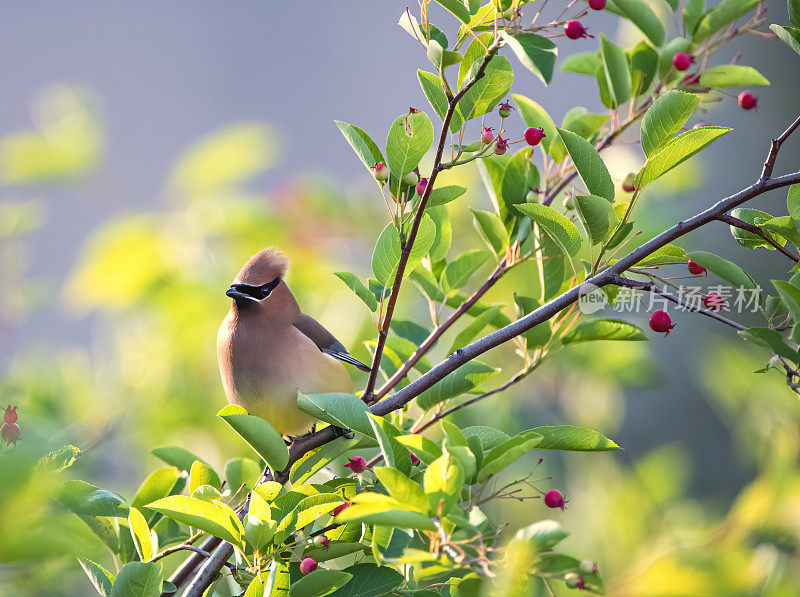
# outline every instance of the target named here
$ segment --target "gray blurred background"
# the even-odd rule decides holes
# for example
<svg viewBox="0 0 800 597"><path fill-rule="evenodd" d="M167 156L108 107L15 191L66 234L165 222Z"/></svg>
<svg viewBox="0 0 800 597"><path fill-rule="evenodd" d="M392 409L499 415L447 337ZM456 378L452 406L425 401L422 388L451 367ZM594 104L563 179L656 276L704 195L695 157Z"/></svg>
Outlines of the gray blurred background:
<svg viewBox="0 0 800 597"><path fill-rule="evenodd" d="M296 176L319 172L346 191L365 174L333 124L334 118L356 123L381 141L390 121L411 105L428 108L416 79L416 69L425 62L417 43L396 24L405 3L357 0L322 2L307 11L300 2L143 1L132 3L73 0L67 3L5 2L0 12L0 136L31 127L30 100L53 82L81 86L95 94L107 134L105 158L96 175L67 187L42 187L36 191L49 210L46 225L34 234L28 273L59 289L87 237L99 224L118 214L155 209L164 203L163 191L168 173L181 152L204 135L224 125L242 121L265 121L280 133L279 162L265 178L255 180L253 189L262 190L286 184ZM693 490L699 493L730 493L743 481L728 471L734 455L727 432L706 401L692 371L700 353L713 349L715 337L731 333L704 320L677 314L677 327L667 341L650 342L658 372L656 384L628 392L624 427L615 437L633 459L651 446L678 439L686 440L696 464ZM703 153L706 172L696 189L662 198L657 211L667 224L749 184L758 176L769 137L781 131L795 115L800 81L797 57L779 41L751 37L728 46L715 61L728 62L737 53L779 86L758 89L759 110L743 113L730 98L705 117L708 122L732 123L736 130ZM12 356L34 346L64 346L88 342L92 321L49 308L35 310L20 327L0 331L0 371ZM594 111L603 109L596 94L579 75L558 72L549 89L520 69L514 89L542 103L558 122L569 107L579 103ZM722 224L702 229L684 244L725 254L753 272L762 286L774 275L784 275L783 262L739 247ZM616 20L594 13L584 20L592 33L607 32ZM760 199L755 206L781 215L785 192ZM560 43L559 64L571 47L580 52L595 48L595 40ZM784 172L798 153L796 143L787 148L775 172ZM773 21L785 21L784 2L768 2ZM7 185L2 193L13 197L16 188Z"/></svg>

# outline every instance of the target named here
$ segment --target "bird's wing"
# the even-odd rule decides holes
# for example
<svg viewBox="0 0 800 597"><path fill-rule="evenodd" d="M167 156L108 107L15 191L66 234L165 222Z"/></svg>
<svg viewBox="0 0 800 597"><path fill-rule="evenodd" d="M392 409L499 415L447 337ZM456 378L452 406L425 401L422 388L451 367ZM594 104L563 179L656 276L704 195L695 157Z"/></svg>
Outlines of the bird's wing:
<svg viewBox="0 0 800 597"><path fill-rule="evenodd" d="M321 351L344 362L351 364L363 371L370 371L370 367L351 355L343 345L325 328L317 321L311 317L304 314L298 320L294 322L294 326L313 341Z"/></svg>

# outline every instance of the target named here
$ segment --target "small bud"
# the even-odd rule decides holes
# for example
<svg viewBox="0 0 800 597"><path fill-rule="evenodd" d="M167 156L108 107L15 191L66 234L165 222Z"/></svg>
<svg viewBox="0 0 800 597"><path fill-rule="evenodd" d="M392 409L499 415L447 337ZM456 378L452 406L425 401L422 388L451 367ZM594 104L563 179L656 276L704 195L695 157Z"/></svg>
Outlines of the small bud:
<svg viewBox="0 0 800 597"><path fill-rule="evenodd" d="M20 428L17 423L4 423L0 429L0 439L10 445L13 443L15 446L20 437Z"/></svg>
<svg viewBox="0 0 800 597"><path fill-rule="evenodd" d="M542 138L546 137L546 136L542 128L529 127L525 130L524 135L525 140L529 145L534 146L538 145Z"/></svg>
<svg viewBox="0 0 800 597"><path fill-rule="evenodd" d="M4 422L8 424L17 422L18 418L17 410L17 406L8 405L4 412Z"/></svg>
<svg viewBox="0 0 800 597"><path fill-rule="evenodd" d="M558 490L550 490L545 494L544 499L545 505L550 508L559 508L563 511L567 502L562 495Z"/></svg>
<svg viewBox="0 0 800 597"><path fill-rule="evenodd" d="M502 138L503 137L498 137L495 144L495 155L502 155L506 153L508 146L508 141Z"/></svg>
<svg viewBox="0 0 800 597"><path fill-rule="evenodd" d="M575 20L570 20L564 25L565 34L568 38L573 40L581 38L594 37L588 34L587 30L579 21Z"/></svg>
<svg viewBox="0 0 800 597"><path fill-rule="evenodd" d="M598 568L596 562L589 560L581 560L579 567L580 571L585 574L598 574Z"/></svg>
<svg viewBox="0 0 800 597"><path fill-rule="evenodd" d="M302 560L300 564L300 570L303 575L307 575L314 571L318 568L318 564L313 558L307 557Z"/></svg>
<svg viewBox="0 0 800 597"><path fill-rule="evenodd" d="M757 103L758 101L756 96L750 92L745 91L739 94L738 98L738 102L741 108L745 110L749 110L757 107Z"/></svg>
<svg viewBox="0 0 800 597"><path fill-rule="evenodd" d="M583 578L578 574L573 572L569 572L564 576L564 580L565 584L568 588L573 589L585 590L585 582Z"/></svg>
<svg viewBox="0 0 800 597"><path fill-rule="evenodd" d="M402 184L408 186L415 186L420 179L419 175L416 171L412 171L405 175L402 180Z"/></svg>
<svg viewBox="0 0 800 597"><path fill-rule="evenodd" d="M692 261L688 261L687 265L690 273L694 275L699 275L703 274L707 272L706 268Z"/></svg>
<svg viewBox="0 0 800 597"><path fill-rule="evenodd" d="M420 459L412 452L411 451L410 455L412 466L416 466L420 463Z"/></svg>
<svg viewBox="0 0 800 597"><path fill-rule="evenodd" d="M313 543L316 547L320 547L324 550L329 550L330 539L327 538L325 534L314 537Z"/></svg>
<svg viewBox="0 0 800 597"><path fill-rule="evenodd" d="M726 302L720 294L711 290L703 299L703 303L706 308L712 311L717 311L721 309L726 306Z"/></svg>
<svg viewBox="0 0 800 597"><path fill-rule="evenodd" d="M631 193L636 190L635 184L636 174L634 173L629 173L623 181L622 185L622 189L624 192Z"/></svg>
<svg viewBox="0 0 800 597"><path fill-rule="evenodd" d="M358 474L364 472L367 468L367 464L365 459L361 456L357 456L349 459L348 463L343 466L350 468L352 472Z"/></svg>
<svg viewBox="0 0 800 597"><path fill-rule="evenodd" d="M519 11L512 8L509 8L509 9L503 12L502 15L506 20L511 21L512 21L517 18Z"/></svg>
<svg viewBox="0 0 800 597"><path fill-rule="evenodd" d="M388 168L384 164L383 162L377 162L370 167L372 171L373 177L379 182L385 182L388 180L389 176Z"/></svg>
<svg viewBox="0 0 800 597"><path fill-rule="evenodd" d="M494 139L493 128L491 127L484 127L482 130L480 140L483 145L488 145L492 143Z"/></svg>
<svg viewBox="0 0 800 597"><path fill-rule="evenodd" d="M571 196L566 196L568 197L565 197L562 203L564 210L567 211L574 209L574 205L573 200Z"/></svg>
<svg viewBox="0 0 800 597"><path fill-rule="evenodd" d="M598 11L603 9L604 8L606 4L606 0L589 0L588 3L589 7L594 10Z"/></svg>
<svg viewBox="0 0 800 597"><path fill-rule="evenodd" d="M330 514L334 517L338 516L341 512L350 507L350 502L346 502L336 507Z"/></svg>
<svg viewBox="0 0 800 597"><path fill-rule="evenodd" d="M507 100L498 106L499 110L499 114L501 118L505 118L509 116L512 109L513 109L511 105Z"/></svg>
<svg viewBox="0 0 800 597"><path fill-rule="evenodd" d="M658 310L651 314L649 321L649 325L654 332L665 333L666 337L675 326L672 322L668 313L663 310Z"/></svg>
<svg viewBox="0 0 800 597"><path fill-rule="evenodd" d="M673 65L677 71L684 71L688 70L695 60L693 56L687 53L680 52L673 55L672 60Z"/></svg>
<svg viewBox="0 0 800 597"><path fill-rule="evenodd" d="M531 203L538 203L541 192L539 189L534 189L530 187L529 188L526 194L526 202Z"/></svg>
<svg viewBox="0 0 800 597"><path fill-rule="evenodd" d="M421 178L419 182L415 186L415 191L417 195L421 196L425 193L427 186L428 182L428 178Z"/></svg>

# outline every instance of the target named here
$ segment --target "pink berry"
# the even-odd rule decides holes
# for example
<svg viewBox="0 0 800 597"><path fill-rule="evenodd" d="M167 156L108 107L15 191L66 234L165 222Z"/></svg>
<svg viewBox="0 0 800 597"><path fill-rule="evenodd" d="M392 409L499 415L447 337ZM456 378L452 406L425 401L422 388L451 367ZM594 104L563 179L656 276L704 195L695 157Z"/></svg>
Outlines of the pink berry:
<svg viewBox="0 0 800 597"><path fill-rule="evenodd" d="M9 405L5 410L4 415L4 422L8 424L17 422L18 416L16 411L18 406L13 406L13 407Z"/></svg>
<svg viewBox="0 0 800 597"><path fill-rule="evenodd" d="M589 7L594 10L598 11L603 9L604 8L606 4L606 0L589 0L588 3Z"/></svg>
<svg viewBox="0 0 800 597"><path fill-rule="evenodd" d="M690 273L694 275L700 275L708 271L704 267L692 261L688 261L687 265Z"/></svg>
<svg viewBox="0 0 800 597"><path fill-rule="evenodd" d="M581 38L592 37L587 33L587 29L577 20L571 20L566 23L564 27L565 33L568 38L573 40Z"/></svg>
<svg viewBox="0 0 800 597"><path fill-rule="evenodd" d="M629 173L623 181L622 185L622 189L624 192L631 193L636 190L635 186L635 182L636 174L634 173Z"/></svg>
<svg viewBox="0 0 800 597"><path fill-rule="evenodd" d="M757 105L758 100L756 96L749 92L741 92L738 97L738 102L741 108L745 110L749 110L755 108Z"/></svg>
<svg viewBox="0 0 800 597"><path fill-rule="evenodd" d="M540 143L541 139L546 136L542 128L529 127L525 130L524 135L525 140L529 145L534 146Z"/></svg>
<svg viewBox="0 0 800 597"><path fill-rule="evenodd" d="M415 186L415 191L417 195L421 196L425 193L427 186L428 182L428 178L421 178L419 182Z"/></svg>
<svg viewBox="0 0 800 597"><path fill-rule="evenodd" d="M717 311L726 305L726 303L722 296L718 293L713 291L707 294L703 299L703 303L706 308L712 311Z"/></svg>
<svg viewBox="0 0 800 597"><path fill-rule="evenodd" d="M545 494L544 499L545 505L550 508L559 508L563 511L567 502L562 495L558 490L550 490Z"/></svg>
<svg viewBox="0 0 800 597"><path fill-rule="evenodd" d="M418 465L420 461L418 457L413 453L410 453L410 455L412 466L414 466Z"/></svg>
<svg viewBox="0 0 800 597"><path fill-rule="evenodd" d="M318 568L318 564L313 558L307 557L301 561L300 566L300 570L303 575L307 575L314 571Z"/></svg>
<svg viewBox="0 0 800 597"><path fill-rule="evenodd" d="M690 68L694 61L694 57L687 53L680 52L673 55L672 62L676 70L680 71L684 71Z"/></svg>
<svg viewBox="0 0 800 597"><path fill-rule="evenodd" d="M13 423L4 423L0 429L0 439L8 444L16 444L20 437L20 428L17 423L11 422Z"/></svg>
<svg viewBox="0 0 800 597"><path fill-rule="evenodd" d="M350 468L352 472L358 474L364 472L367 468L367 464L365 459L359 456L349 459L348 463L343 466Z"/></svg>
<svg viewBox="0 0 800 597"><path fill-rule="evenodd" d="M350 502L346 502L338 506L331 512L332 516L338 516L341 512L350 507Z"/></svg>
<svg viewBox="0 0 800 597"><path fill-rule="evenodd" d="M508 146L508 141L502 138L503 137L498 137L495 144L495 155L502 155L506 153Z"/></svg>
<svg viewBox="0 0 800 597"><path fill-rule="evenodd" d="M494 139L493 128L491 127L483 127L480 138L483 145L488 145L492 143Z"/></svg>
<svg viewBox="0 0 800 597"><path fill-rule="evenodd" d="M665 333L665 336L669 334L671 329L675 327L675 324L673 324L669 315L665 310L658 310L651 314L649 321L649 325L654 332Z"/></svg>
<svg viewBox="0 0 800 597"><path fill-rule="evenodd" d="M377 162L370 167L372 171L373 177L379 182L384 182L388 180L389 174L388 169L383 162Z"/></svg>

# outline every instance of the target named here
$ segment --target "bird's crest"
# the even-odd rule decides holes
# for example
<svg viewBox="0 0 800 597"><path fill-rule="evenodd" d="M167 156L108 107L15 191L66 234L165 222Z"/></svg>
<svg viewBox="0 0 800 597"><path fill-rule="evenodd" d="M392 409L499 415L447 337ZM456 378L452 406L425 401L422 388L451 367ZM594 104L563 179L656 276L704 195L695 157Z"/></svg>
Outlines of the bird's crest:
<svg viewBox="0 0 800 597"><path fill-rule="evenodd" d="M278 278L283 278L290 264L288 256L283 252L272 247L268 247L251 257L245 264L235 279L236 283L255 285L259 285L267 283Z"/></svg>

